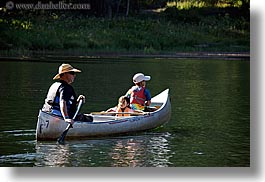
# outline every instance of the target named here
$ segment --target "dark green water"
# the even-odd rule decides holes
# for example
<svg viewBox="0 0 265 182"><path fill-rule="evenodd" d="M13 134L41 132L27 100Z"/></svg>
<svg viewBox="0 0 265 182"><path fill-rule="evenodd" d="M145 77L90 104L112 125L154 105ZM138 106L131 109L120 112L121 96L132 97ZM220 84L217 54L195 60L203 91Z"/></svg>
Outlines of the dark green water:
<svg viewBox="0 0 265 182"><path fill-rule="evenodd" d="M235 60L208 60L168 59L129 59L125 60L87 60L87 62L72 63L73 66L81 69L82 73L78 74L73 85L77 93L86 95L86 104L82 107L81 112L101 111L115 105L119 96L123 95L132 85L132 76L139 71L152 76L152 80L146 83L153 96L166 88L170 89L172 108L171 120L164 126L154 130L130 135L67 141L65 145L58 145L54 142L36 142L35 137L35 130L38 112L42 105L49 87L53 82L52 78L57 72L58 66L63 62L71 63L71 60L54 63L41 62L37 63L31 62L12 62L8 60L0 62L0 101L0 166L76 166L99 167L125 166L158 167L176 167L227 166L236 167L241 166L246 167L250 166L250 62Z"/></svg>

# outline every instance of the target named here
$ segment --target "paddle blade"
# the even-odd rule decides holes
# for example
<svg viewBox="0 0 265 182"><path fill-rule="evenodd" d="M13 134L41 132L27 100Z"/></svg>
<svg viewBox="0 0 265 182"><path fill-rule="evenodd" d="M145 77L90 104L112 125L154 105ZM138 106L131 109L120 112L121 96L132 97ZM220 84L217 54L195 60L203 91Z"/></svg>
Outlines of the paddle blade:
<svg viewBox="0 0 265 182"><path fill-rule="evenodd" d="M64 144L64 141L65 137L67 134L70 128L72 128L72 126L70 123L66 129L58 139L57 142L59 144Z"/></svg>

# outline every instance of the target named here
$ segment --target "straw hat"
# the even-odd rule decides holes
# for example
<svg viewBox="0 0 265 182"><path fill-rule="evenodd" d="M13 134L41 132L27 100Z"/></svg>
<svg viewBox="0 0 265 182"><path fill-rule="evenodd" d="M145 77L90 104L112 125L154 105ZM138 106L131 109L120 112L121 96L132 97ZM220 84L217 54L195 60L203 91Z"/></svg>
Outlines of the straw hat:
<svg viewBox="0 0 265 182"><path fill-rule="evenodd" d="M63 64L59 67L58 74L55 75L53 79L53 80L60 79L60 75L64 73L71 72L81 72L81 70L79 70L75 68L74 68L69 64Z"/></svg>
<svg viewBox="0 0 265 182"><path fill-rule="evenodd" d="M142 73L138 73L134 75L133 80L134 83L138 83L142 81L149 81L151 78L151 76L146 76Z"/></svg>

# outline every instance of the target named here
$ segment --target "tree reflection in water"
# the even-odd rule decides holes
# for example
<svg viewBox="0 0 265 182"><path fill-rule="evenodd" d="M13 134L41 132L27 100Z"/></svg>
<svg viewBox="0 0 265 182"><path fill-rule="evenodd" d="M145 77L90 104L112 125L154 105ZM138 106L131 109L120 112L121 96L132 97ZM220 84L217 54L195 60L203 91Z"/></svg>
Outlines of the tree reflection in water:
<svg viewBox="0 0 265 182"><path fill-rule="evenodd" d="M118 140L114 146L112 152L110 153L112 160L112 167L143 167L141 166L148 167L167 167L172 164L169 160L171 156L170 154L171 152L169 144L167 138L171 135L168 133L163 133L161 134L155 134L154 136L136 137Z"/></svg>

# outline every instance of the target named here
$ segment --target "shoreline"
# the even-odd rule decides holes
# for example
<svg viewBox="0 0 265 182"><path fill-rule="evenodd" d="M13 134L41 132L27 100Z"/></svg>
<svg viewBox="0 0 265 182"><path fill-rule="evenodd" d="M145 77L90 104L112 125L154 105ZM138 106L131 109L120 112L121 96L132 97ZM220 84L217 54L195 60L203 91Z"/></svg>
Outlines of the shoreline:
<svg viewBox="0 0 265 182"><path fill-rule="evenodd" d="M57 54L55 53L43 55L44 54L35 54L30 56L24 55L20 55L16 56L12 55L10 56L6 56L0 55L0 61L28 61L53 62L62 61L62 59L72 60L70 61L73 62L83 62L91 60L104 59L122 59L126 58L130 59L130 58L134 59L137 58L142 59L140 58L171 59L214 59L237 60L250 60L250 53L248 52L186 52L168 53L154 54L132 53L116 53L104 52L106 53L100 52L102 53L92 53L84 55L80 54L71 54L73 55L68 54L62 55L64 54Z"/></svg>

